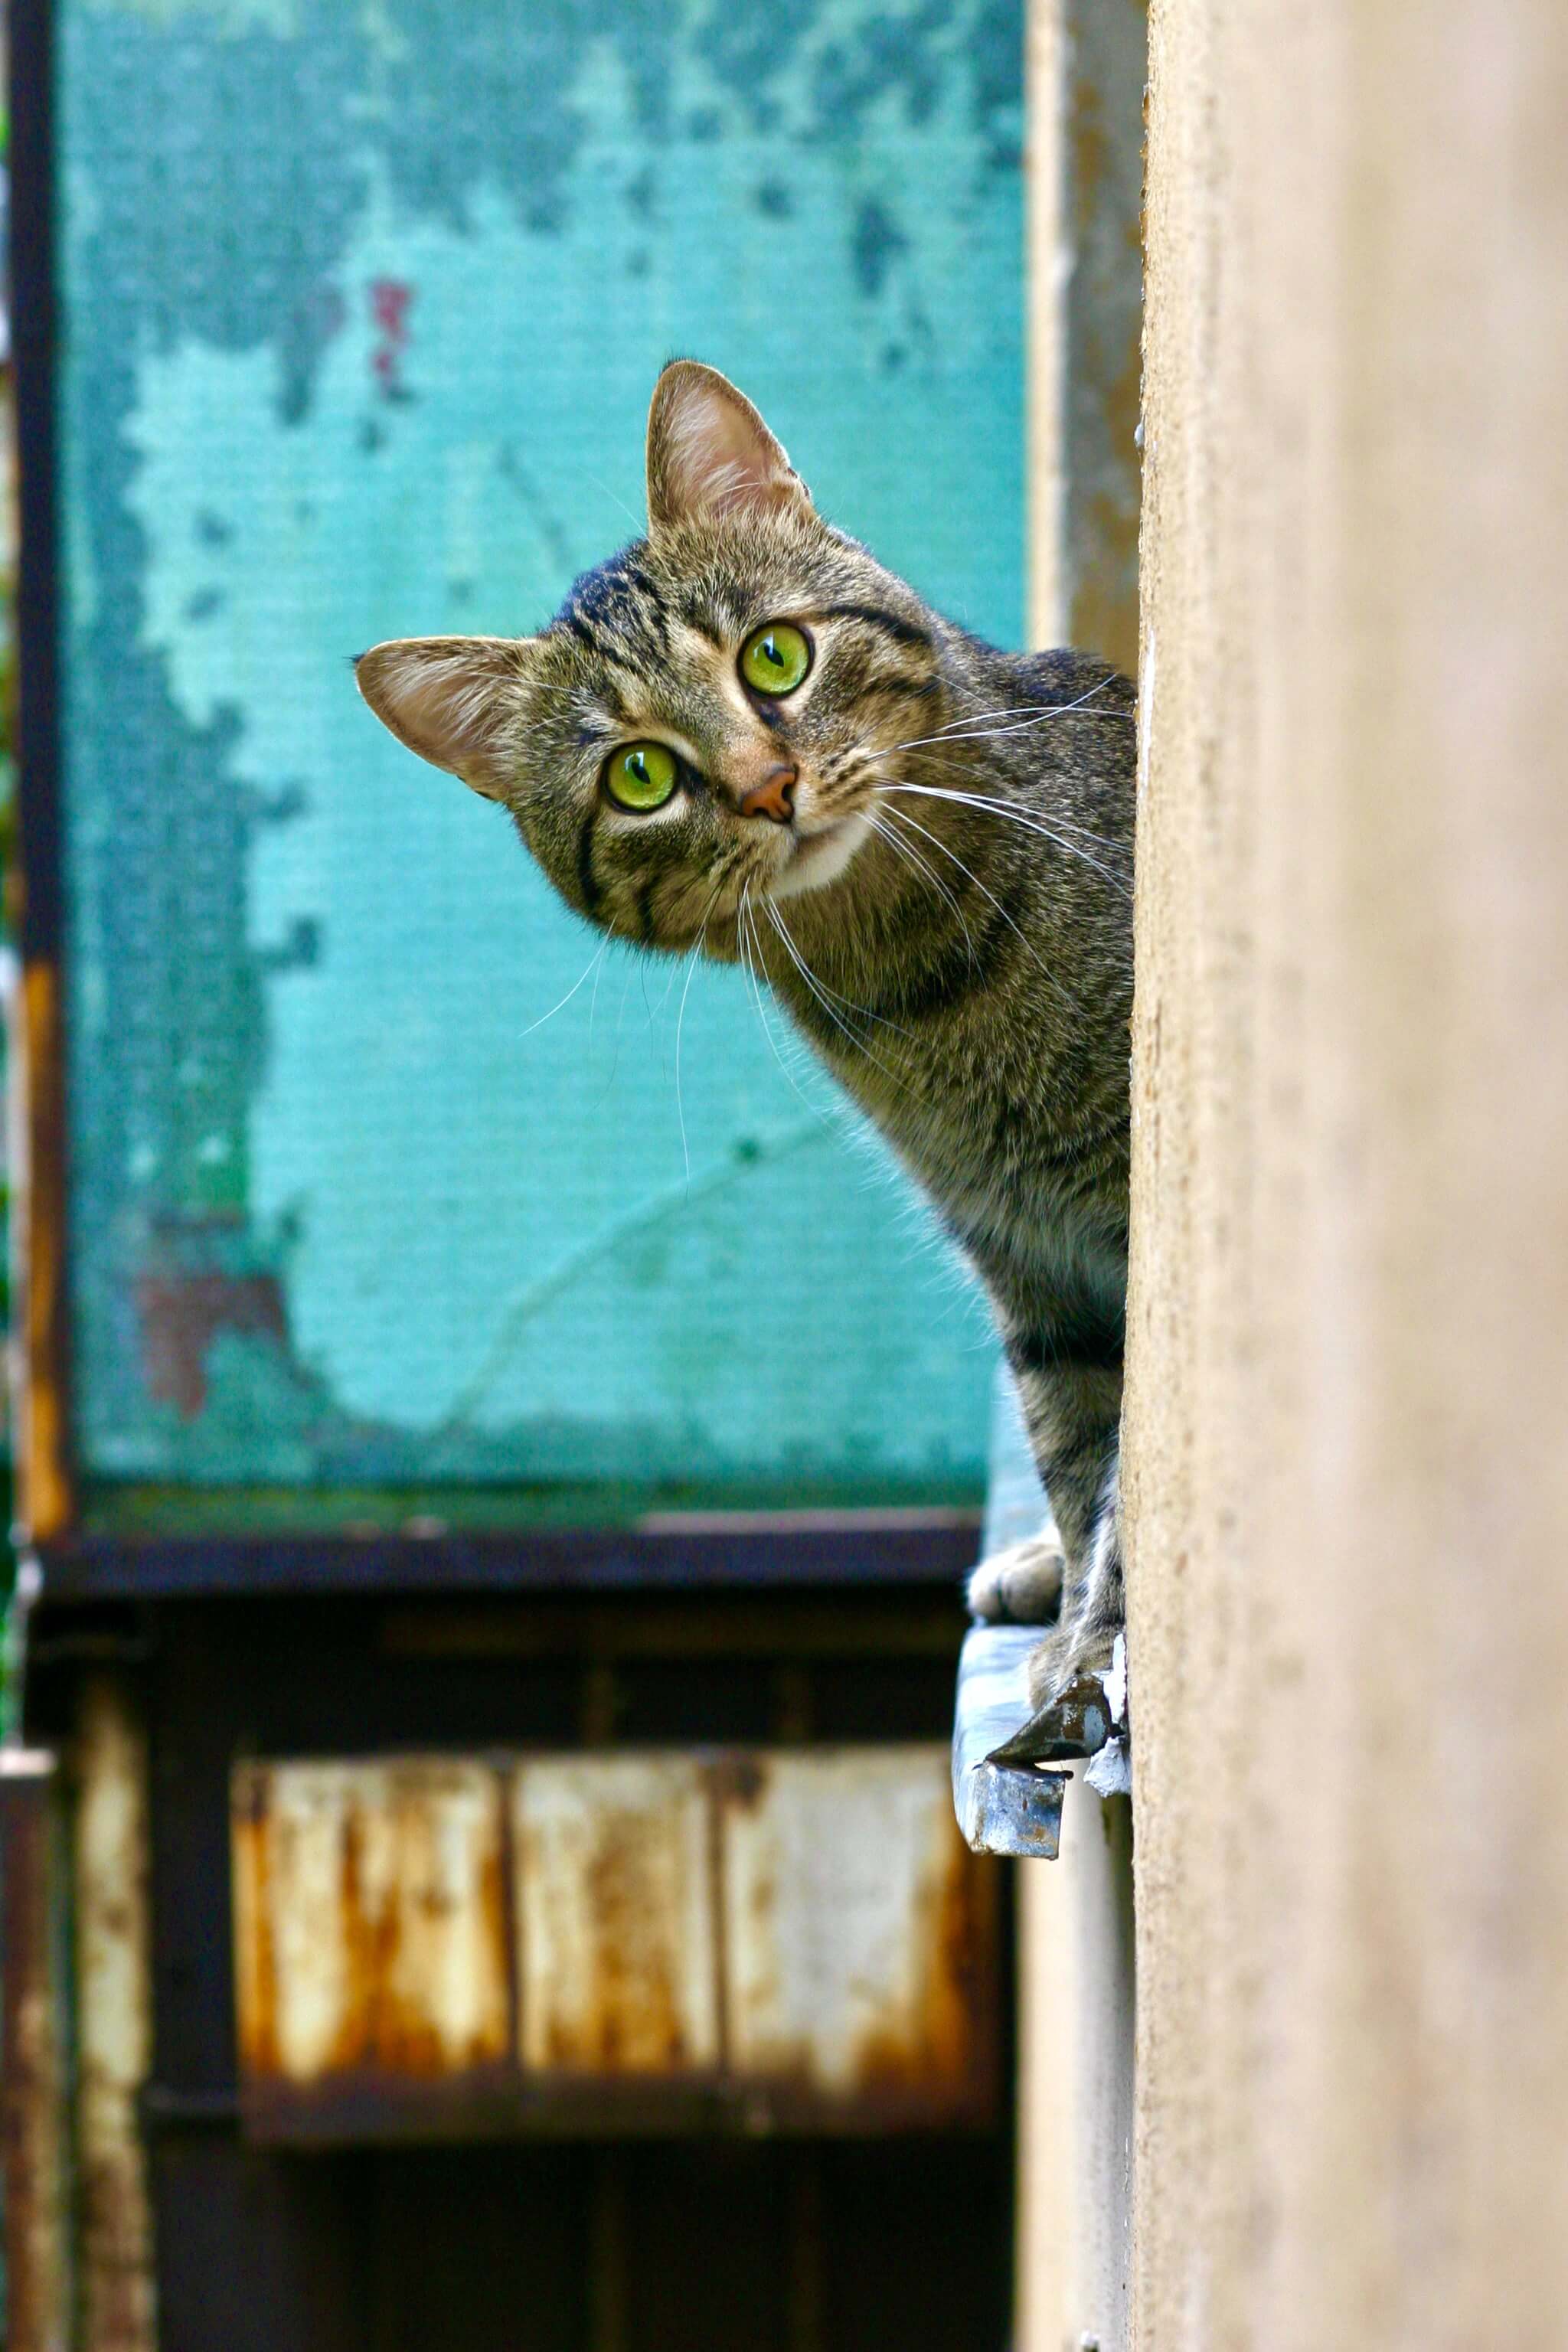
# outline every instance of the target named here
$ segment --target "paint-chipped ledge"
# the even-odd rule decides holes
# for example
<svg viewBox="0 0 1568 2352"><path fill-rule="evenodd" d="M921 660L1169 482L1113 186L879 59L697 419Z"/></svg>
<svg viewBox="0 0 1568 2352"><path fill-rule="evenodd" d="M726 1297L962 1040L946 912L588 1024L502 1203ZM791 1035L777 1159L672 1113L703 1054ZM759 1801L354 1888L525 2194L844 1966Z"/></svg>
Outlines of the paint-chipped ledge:
<svg viewBox="0 0 1568 2352"><path fill-rule="evenodd" d="M1027 1657L1040 1639L1039 1628L989 1624L971 1629L960 1659L952 1752L953 1801L959 1825L968 1845L976 1852L1056 1860L1059 1850L1061 1813L1069 1772L1032 1764L1009 1764L995 1760L994 1751L1016 1733L1032 1715L1026 1679Z"/></svg>
<svg viewBox="0 0 1568 2352"><path fill-rule="evenodd" d="M1056 1859L1059 1849L1060 1822L1070 1759L1088 1759L1084 1780L1101 1797L1131 1792L1131 1775L1127 1732L1125 1641L1118 1635L1111 1666L1104 1675L1086 1676L1061 1703L1058 1733L1044 1759L1010 1749L1040 1744L1048 1727L1038 1721L1028 1690L1027 1660L1042 1635L1037 1626L984 1625L972 1628L960 1656L952 1754L954 1811L966 1841L975 1852Z"/></svg>

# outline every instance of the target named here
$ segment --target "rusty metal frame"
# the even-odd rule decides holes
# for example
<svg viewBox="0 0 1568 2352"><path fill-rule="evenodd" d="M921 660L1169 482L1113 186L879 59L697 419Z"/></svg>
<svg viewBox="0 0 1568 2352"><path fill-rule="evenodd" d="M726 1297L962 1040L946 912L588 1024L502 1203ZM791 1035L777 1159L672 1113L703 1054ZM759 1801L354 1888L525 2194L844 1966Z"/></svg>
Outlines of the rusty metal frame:
<svg viewBox="0 0 1568 2352"><path fill-rule="evenodd" d="M336 2083L327 2102L243 2100L234 2067L232 1972L226 1937L230 1769L244 1759L360 1750L498 1754L534 1741L547 1752L680 1740L687 1723L714 1745L940 1739L957 1633L952 1587L861 1592L762 1590L533 1597L347 1594L302 1611L299 1596L202 1595L150 1603L43 1604L30 1634L29 1715L83 1772L86 1689L110 1685L145 1727L153 2050L149 2074L120 2065L97 2105L113 2130L92 2144L154 2209L158 2310L180 2342L208 2343L206 2254L216 2234L233 2242L247 2284L225 2289L224 2313L285 2273L331 2302L353 2261L348 2181L365 2165L531 2163L636 2178L657 2145L676 2168L727 2147L744 2178L753 2151L771 2138L807 2195L814 2167L868 2186L884 2161L889 2180L985 2179L992 2210L1005 2212L1006 2122L994 2112L905 2137L892 2099L857 2129L792 2106L787 2079L762 2099L704 2098L702 2084L644 2105L569 2081L458 2082L438 2097L382 2079ZM996 1873L998 1973L987 2002L998 2086L1008 2079L1011 2025L1010 1878ZM276 2342L305 2341L306 2315L285 2296ZM135 2188L127 2113L138 2122L147 2187ZM108 2282L114 2238L99 2236L92 2277ZM145 2275L132 2265L117 2276L145 2294ZM461 2231L449 2213L431 2227Z"/></svg>
<svg viewBox="0 0 1568 2352"><path fill-rule="evenodd" d="M53 10L50 0L12 0L8 24L11 219L9 264L18 468L17 710L19 866L14 898L21 964L13 1045L17 1093L14 1265L24 1346L17 1413L17 1496L20 1520L39 1540L60 1533L74 1517L74 1480L68 1433L69 1336L67 1301L65 1055L62 1018L63 880L61 860L55 396Z"/></svg>
<svg viewBox="0 0 1568 2352"><path fill-rule="evenodd" d="M688 1521L648 1519L626 1528L521 1528L514 1534L377 1532L365 1535L232 1538L64 1536L37 1545L44 1570L44 1596L51 1601L126 1598L166 1599L201 1592L295 1594L373 1591L626 1591L653 1588L943 1584L953 1587L976 1557L980 1514L958 1509L926 1513L693 1514Z"/></svg>
<svg viewBox="0 0 1568 2352"><path fill-rule="evenodd" d="M36 1733L76 1745L85 1685L108 1677L135 1697L146 1727L150 1788L153 2063L136 2098L157 2184L211 2136L231 2147L241 2122L231 2022L237 1990L229 1948L231 1772L248 1759L412 1755L612 1754L652 1747L805 1748L942 1740L957 1633L952 1590L885 1588L858 1597L778 1591L465 1601L363 1594L323 1600L304 1615L297 1599L203 1596L138 1606L45 1608L32 1628L29 1707ZM447 2086L451 2098L400 2097L397 2083L337 2080L327 2106L246 2116L248 2137L334 2145L538 2138L577 2128L587 2138L749 2135L763 2107L691 2082L644 2107L576 2081L482 2082L470 2074ZM1005 2080L1009 2000L1005 1931L988 2001L998 2078ZM769 2127L791 2137L822 2117L792 2108L788 2079L769 2089ZM879 2137L900 2126L891 2097L868 2132L829 2127L834 2140ZM953 2127L990 2138L976 2101L976 2113Z"/></svg>
<svg viewBox="0 0 1568 2352"><path fill-rule="evenodd" d="M148 2123L242 2119L247 2141L259 2147L295 2149L510 2141L535 2137L558 2140L788 2137L830 2140L990 2133L995 2126L997 2067L990 2058L967 2101L938 2112L920 2092L889 2088L834 2105L809 2090L774 2082L747 2087L719 2080L653 2086L544 2078L524 2083L498 2070L492 2080L431 2089L372 2074L313 2095L268 2085L225 2100L220 2117L207 2105L194 2116L166 2093L152 2092L142 2105Z"/></svg>

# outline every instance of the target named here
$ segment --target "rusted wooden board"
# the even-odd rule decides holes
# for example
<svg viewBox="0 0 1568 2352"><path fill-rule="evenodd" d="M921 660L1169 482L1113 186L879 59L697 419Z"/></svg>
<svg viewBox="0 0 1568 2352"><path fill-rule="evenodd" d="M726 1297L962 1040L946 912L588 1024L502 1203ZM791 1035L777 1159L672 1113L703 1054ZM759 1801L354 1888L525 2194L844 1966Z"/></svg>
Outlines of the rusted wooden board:
<svg viewBox="0 0 1568 2352"><path fill-rule="evenodd" d="M512 1801L518 1870L521 2062L534 2073L560 2069L581 2074L658 2075L717 2068L720 2057L712 1810L708 1773L689 1756L562 1757L521 1765L513 1776Z"/></svg>
<svg viewBox="0 0 1568 2352"><path fill-rule="evenodd" d="M56 1758L48 1752L0 1749L0 2147L3 2156L6 2352L67 2352L72 2330L68 2221L63 1927L65 1896Z"/></svg>
<svg viewBox="0 0 1568 2352"><path fill-rule="evenodd" d="M732 2065L742 2078L797 2086L807 2098L889 2103L942 2096L962 2106L980 2062L973 1967L989 1925L982 1914L991 1882L973 1870L952 1829L946 1759L940 1748L923 1745L738 1759L724 1778L723 1821L726 2031Z"/></svg>
<svg viewBox="0 0 1568 2352"><path fill-rule="evenodd" d="M233 1784L236 1969L244 2114L258 2137L319 2139L531 2129L815 2128L856 2130L985 2119L994 2105L994 1883L954 1834L943 1750L926 1745L805 1751L627 1751L546 1757L257 1763L237 1767Z"/></svg>
<svg viewBox="0 0 1568 2352"><path fill-rule="evenodd" d="M76 1800L72 1823L76 2040L76 2143L81 2352L154 2352L157 2336L146 2157L136 2105L148 2074L153 2045L147 1745L145 1732L132 1684L115 1674L94 1674L82 1684L73 1755Z"/></svg>
<svg viewBox="0 0 1568 2352"><path fill-rule="evenodd" d="M502 1792L495 1771L481 1762L416 1759L384 1762L238 1767L234 1782L233 1840L237 1975L242 2066L250 2076L301 2085L364 2073L427 2081L506 2061L511 2042Z"/></svg>

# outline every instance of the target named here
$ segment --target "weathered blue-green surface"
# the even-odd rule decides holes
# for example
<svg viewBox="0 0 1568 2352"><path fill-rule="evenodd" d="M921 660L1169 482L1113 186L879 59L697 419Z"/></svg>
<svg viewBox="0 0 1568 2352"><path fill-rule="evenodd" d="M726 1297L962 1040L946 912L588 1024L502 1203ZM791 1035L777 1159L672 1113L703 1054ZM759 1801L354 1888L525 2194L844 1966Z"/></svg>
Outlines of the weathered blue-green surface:
<svg viewBox="0 0 1568 2352"><path fill-rule="evenodd" d="M595 955L595 939L557 907L494 811L405 755L359 705L347 657L389 634L537 627L574 573L640 529L642 421L657 365L676 350L712 359L758 398L831 513L979 632L1016 642L1021 610L1019 6L801 0L784 15L687 1L60 0L65 645L77 1442L97 1479L180 1484L660 1486L705 1496L892 1496L978 1490L991 1361L986 1319L900 1183L738 976Z"/></svg>

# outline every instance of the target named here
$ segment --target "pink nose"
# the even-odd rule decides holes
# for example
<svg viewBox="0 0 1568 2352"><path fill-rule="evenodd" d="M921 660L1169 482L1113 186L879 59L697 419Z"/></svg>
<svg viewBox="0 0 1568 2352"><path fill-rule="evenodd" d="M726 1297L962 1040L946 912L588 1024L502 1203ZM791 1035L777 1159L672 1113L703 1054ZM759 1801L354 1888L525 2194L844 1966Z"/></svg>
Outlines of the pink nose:
<svg viewBox="0 0 1568 2352"><path fill-rule="evenodd" d="M794 763L782 763L770 770L762 781L742 793L740 803L741 813L746 816L765 817L781 824L791 823L793 816L793 794L799 772Z"/></svg>

